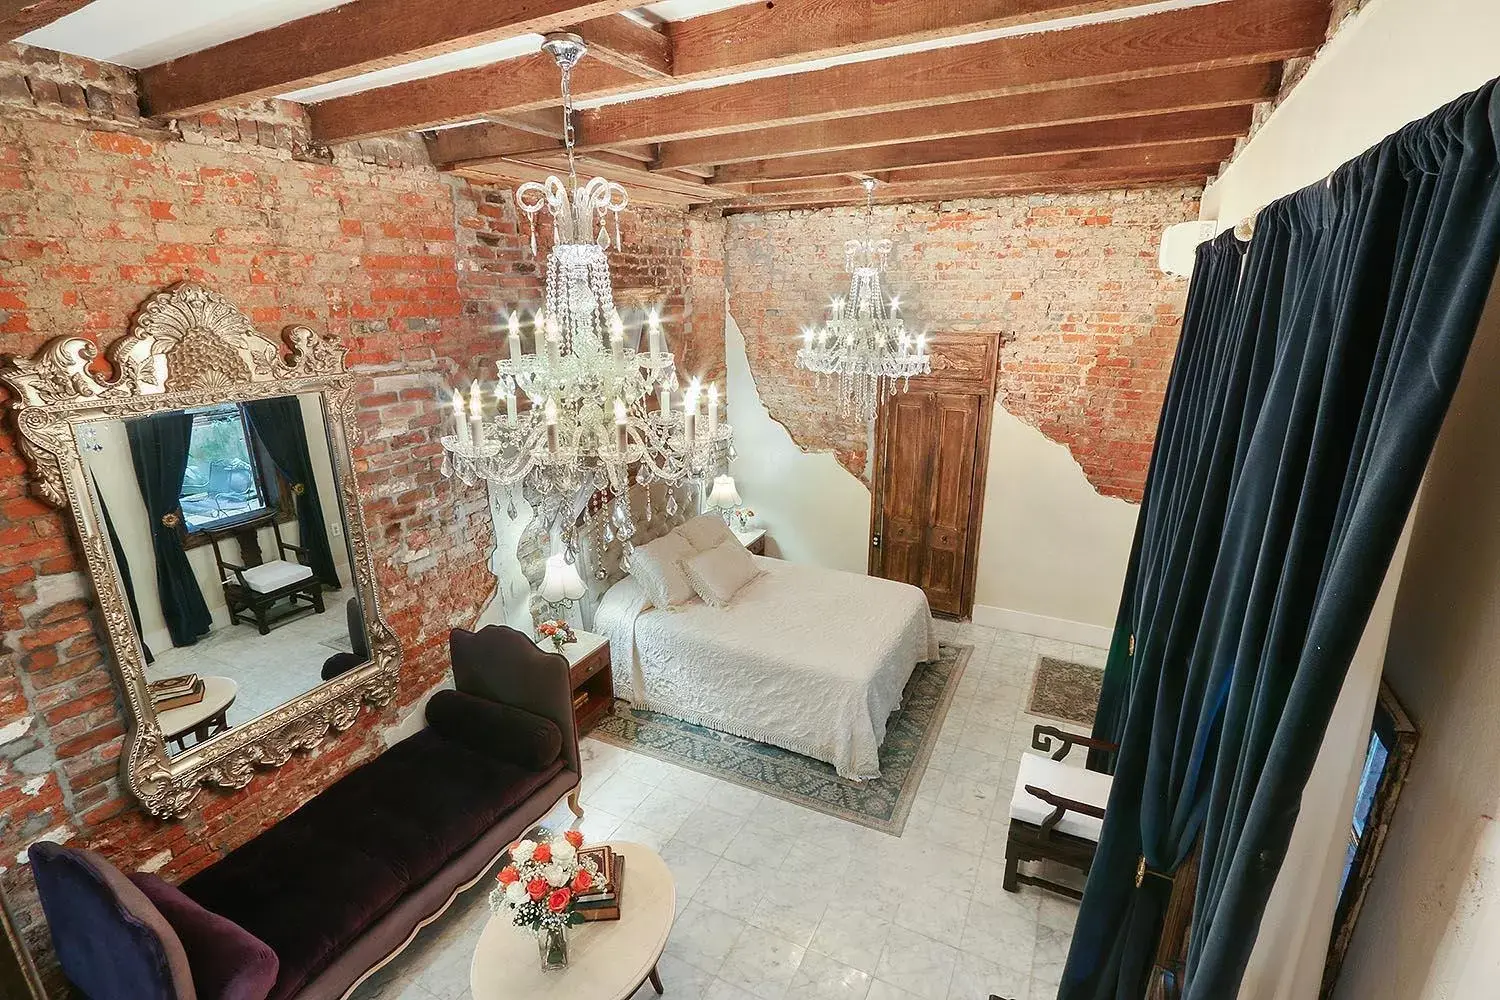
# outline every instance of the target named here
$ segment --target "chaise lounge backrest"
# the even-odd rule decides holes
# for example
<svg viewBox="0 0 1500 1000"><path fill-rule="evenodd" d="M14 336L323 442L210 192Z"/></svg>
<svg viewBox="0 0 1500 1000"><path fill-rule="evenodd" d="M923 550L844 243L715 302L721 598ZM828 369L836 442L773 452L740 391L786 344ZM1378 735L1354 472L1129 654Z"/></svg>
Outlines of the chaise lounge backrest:
<svg viewBox="0 0 1500 1000"><path fill-rule="evenodd" d="M511 705L551 720L562 734L562 758L568 771L581 772L578 738L572 705L572 694L566 658L560 654L545 652L523 633L506 626L490 625L476 633L454 627L450 634L450 657L456 688L460 692Z"/></svg>

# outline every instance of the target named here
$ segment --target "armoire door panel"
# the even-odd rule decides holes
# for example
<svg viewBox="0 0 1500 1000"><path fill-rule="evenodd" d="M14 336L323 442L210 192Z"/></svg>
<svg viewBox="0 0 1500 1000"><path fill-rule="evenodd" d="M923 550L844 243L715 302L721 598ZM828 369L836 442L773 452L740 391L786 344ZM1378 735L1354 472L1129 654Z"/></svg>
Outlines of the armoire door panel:
<svg viewBox="0 0 1500 1000"><path fill-rule="evenodd" d="M932 395L936 429L929 482L930 496L926 556L922 585L934 610L957 615L964 609L965 566L968 549L978 427L982 399L978 395L941 392Z"/></svg>
<svg viewBox="0 0 1500 1000"><path fill-rule="evenodd" d="M927 394L905 393L891 400L884 430L886 458L882 487L881 538L876 574L891 579L918 584L921 580L929 504L928 489L929 442L934 432L932 409Z"/></svg>

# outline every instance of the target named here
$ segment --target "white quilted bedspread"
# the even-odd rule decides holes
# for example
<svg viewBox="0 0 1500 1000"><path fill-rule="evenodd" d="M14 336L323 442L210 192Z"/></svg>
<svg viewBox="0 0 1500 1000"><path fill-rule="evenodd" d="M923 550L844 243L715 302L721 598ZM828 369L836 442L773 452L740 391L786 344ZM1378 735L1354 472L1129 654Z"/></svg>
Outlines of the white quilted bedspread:
<svg viewBox="0 0 1500 1000"><path fill-rule="evenodd" d="M763 574L740 591L726 609L715 609L697 600L669 610L643 609L647 602L638 584L628 577L608 590L596 611L594 630L610 638L616 695L644 708L742 737L776 745L831 763L843 778L871 778L879 775L878 754L890 713L899 707L905 685L916 663L936 659L938 649L926 597L920 589L893 581L758 557Z"/></svg>

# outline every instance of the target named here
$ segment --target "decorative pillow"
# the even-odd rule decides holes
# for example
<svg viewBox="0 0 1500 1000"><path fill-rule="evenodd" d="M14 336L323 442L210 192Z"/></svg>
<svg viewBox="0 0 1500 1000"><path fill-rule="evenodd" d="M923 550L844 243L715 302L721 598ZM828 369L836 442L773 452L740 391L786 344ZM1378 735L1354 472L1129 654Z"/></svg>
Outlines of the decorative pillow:
<svg viewBox="0 0 1500 1000"><path fill-rule="evenodd" d="M684 568L698 595L707 603L716 608L726 607L734 596L747 584L763 572L756 564L752 556L736 538L732 538L705 552L701 552L684 563Z"/></svg>
<svg viewBox="0 0 1500 1000"><path fill-rule="evenodd" d="M687 538L674 531L645 545L635 548L630 557L630 575L636 579L653 606L664 609L688 602L694 595L694 589L681 569L681 563L695 555L695 549Z"/></svg>
<svg viewBox="0 0 1500 1000"><path fill-rule="evenodd" d="M738 541L731 530L719 516L704 514L690 519L675 530L689 541L696 552L706 552L727 541Z"/></svg>
<svg viewBox="0 0 1500 1000"><path fill-rule="evenodd" d="M269 945L234 922L205 908L154 874L134 873L127 876L157 908L172 926L187 953L198 1000L265 1000L275 984L280 962Z"/></svg>
<svg viewBox="0 0 1500 1000"><path fill-rule="evenodd" d="M476 752L540 772L550 766L561 755L563 738L559 726L552 720L517 707L458 691L445 689L435 693L426 704L425 715L430 727L443 737Z"/></svg>

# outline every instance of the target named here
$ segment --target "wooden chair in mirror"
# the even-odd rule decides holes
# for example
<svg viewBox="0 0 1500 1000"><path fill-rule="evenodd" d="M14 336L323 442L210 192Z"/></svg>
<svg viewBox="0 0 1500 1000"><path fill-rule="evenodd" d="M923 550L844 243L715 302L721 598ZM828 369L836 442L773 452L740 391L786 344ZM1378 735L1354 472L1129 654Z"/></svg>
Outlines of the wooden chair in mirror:
<svg viewBox="0 0 1500 1000"><path fill-rule="evenodd" d="M307 549L284 540L278 518L271 516L207 532L213 549L231 623L254 623L264 636L270 629L310 610L321 615L325 610L321 584L306 563ZM268 525L273 530L277 550L275 559L266 560L261 552L258 531ZM230 540L238 544L239 562L226 560L224 547Z"/></svg>

